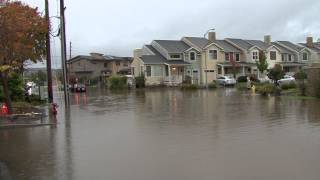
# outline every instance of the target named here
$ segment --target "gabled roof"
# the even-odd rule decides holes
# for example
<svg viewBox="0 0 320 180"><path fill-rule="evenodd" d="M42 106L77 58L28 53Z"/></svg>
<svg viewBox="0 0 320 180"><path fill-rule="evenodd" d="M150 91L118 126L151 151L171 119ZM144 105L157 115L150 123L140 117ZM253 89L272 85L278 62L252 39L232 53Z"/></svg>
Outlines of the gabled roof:
<svg viewBox="0 0 320 180"><path fill-rule="evenodd" d="M320 46L317 46L317 45L315 42L314 47L310 48L311 47L308 47L306 43L299 43L299 44L312 50L313 51L318 52L316 53L320 53Z"/></svg>
<svg viewBox="0 0 320 180"><path fill-rule="evenodd" d="M272 42L272 46L273 45L279 49L280 51L280 53L285 54L294 54L294 52L289 49L284 47L284 46L279 45L278 43Z"/></svg>
<svg viewBox="0 0 320 180"><path fill-rule="evenodd" d="M287 41L276 41L279 43L289 48L298 52L299 52L305 48L302 46L300 46L291 42Z"/></svg>
<svg viewBox="0 0 320 180"><path fill-rule="evenodd" d="M246 41L250 44L259 48L260 49L265 51L266 50L270 47L272 46L260 40L244 40Z"/></svg>
<svg viewBox="0 0 320 180"><path fill-rule="evenodd" d="M155 65L163 64L176 65L189 65L190 63L185 62L182 60L168 60L164 57L151 45L145 45L148 49L154 53L154 55L144 55L139 58L146 64Z"/></svg>
<svg viewBox="0 0 320 180"><path fill-rule="evenodd" d="M191 47L187 45L187 44L182 41L172 40L153 40L157 43L163 48L167 50L169 54L170 53L182 53Z"/></svg>
<svg viewBox="0 0 320 180"><path fill-rule="evenodd" d="M208 39L200 37L185 37L186 39L196 46L198 47L195 47L199 49L203 49L207 46L213 43L220 47L225 51L223 52L236 52L240 53L242 51L231 44L224 40L216 40L212 42L211 43Z"/></svg>
<svg viewBox="0 0 320 180"><path fill-rule="evenodd" d="M237 46L243 49L248 50L254 46L254 45L251 44L246 41L241 39L227 38L225 39L231 42Z"/></svg>
<svg viewBox="0 0 320 180"><path fill-rule="evenodd" d="M70 63L75 62L81 60L99 61L131 61L134 59L131 57L121 57L109 55L105 55L98 58L98 57L91 56L85 55L79 55L75 57L72 57L74 58L68 60L67 63Z"/></svg>
<svg viewBox="0 0 320 180"><path fill-rule="evenodd" d="M189 41L197 47L195 48L202 49L208 45L209 44L209 40L205 38L199 37L183 37L185 38Z"/></svg>
<svg viewBox="0 0 320 180"><path fill-rule="evenodd" d="M242 51L231 44L224 40L217 40L213 42L215 43L221 47L223 48L224 52L234 52L239 53Z"/></svg>

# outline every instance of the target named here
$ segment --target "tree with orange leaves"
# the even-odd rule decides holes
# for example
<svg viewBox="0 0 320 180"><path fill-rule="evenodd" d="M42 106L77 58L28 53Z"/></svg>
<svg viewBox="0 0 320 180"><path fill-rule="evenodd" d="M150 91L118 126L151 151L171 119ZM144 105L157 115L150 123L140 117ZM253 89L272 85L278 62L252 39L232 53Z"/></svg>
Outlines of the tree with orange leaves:
<svg viewBox="0 0 320 180"><path fill-rule="evenodd" d="M9 89L8 88L8 79L11 72L19 70L25 63L29 60L33 62L41 61L43 56L46 52L46 33L48 32L47 23L46 19L39 13L37 8L33 8L21 2L17 1L12 2L6 1L4 6L0 8L0 77L2 81L3 91L5 96L6 102L9 108L9 113L12 113L12 107Z"/></svg>

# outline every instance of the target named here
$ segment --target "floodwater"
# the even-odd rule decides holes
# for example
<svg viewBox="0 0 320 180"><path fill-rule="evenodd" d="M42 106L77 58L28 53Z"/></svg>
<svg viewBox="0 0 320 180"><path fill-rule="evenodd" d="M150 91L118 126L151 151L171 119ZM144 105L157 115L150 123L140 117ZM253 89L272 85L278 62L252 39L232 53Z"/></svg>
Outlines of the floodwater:
<svg viewBox="0 0 320 180"><path fill-rule="evenodd" d="M286 97L272 97L266 98L256 95L238 92L233 89L224 89L213 91L200 90L196 91L183 91L172 89L155 89L142 91L122 92L113 93L102 90L91 90L86 94L71 94L71 108L65 112L62 103L57 119L59 124L55 127L42 127L23 129L14 129L0 130L0 165L7 167L12 179L51 180L181 180L320 180L320 100L299 100Z"/></svg>

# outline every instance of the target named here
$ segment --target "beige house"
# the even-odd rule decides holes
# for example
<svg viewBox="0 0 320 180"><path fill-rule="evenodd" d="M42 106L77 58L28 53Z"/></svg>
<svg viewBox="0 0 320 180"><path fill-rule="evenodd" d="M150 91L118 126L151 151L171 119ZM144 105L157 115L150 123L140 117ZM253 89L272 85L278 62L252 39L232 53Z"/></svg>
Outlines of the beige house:
<svg viewBox="0 0 320 180"><path fill-rule="evenodd" d="M216 39L216 32L208 32L208 38L198 37L184 37L180 40L154 40L152 43L134 51L134 59L132 65L134 76L145 75L147 85L175 85L180 84L185 81L194 84L204 85L213 82L220 76L226 75L231 76L235 73L236 77L251 75L253 74L258 76L261 74L256 67L256 61L259 61L259 51L265 53L269 68L273 68L276 64L280 64L286 72L292 74L312 62L320 62L320 45L317 43L310 45L310 40L305 44L296 44L286 41L281 41L271 42L271 36L265 36L264 41L258 40L248 40L228 38L222 40Z"/></svg>
<svg viewBox="0 0 320 180"><path fill-rule="evenodd" d="M98 79L102 80L102 78L107 77L112 75L123 74L131 74L131 66L132 58L128 57L119 57L107 55L105 55L97 53L91 53L90 56L86 56L80 55L68 60L67 65L68 63L68 72L70 76L74 76L79 79L85 78L86 79Z"/></svg>

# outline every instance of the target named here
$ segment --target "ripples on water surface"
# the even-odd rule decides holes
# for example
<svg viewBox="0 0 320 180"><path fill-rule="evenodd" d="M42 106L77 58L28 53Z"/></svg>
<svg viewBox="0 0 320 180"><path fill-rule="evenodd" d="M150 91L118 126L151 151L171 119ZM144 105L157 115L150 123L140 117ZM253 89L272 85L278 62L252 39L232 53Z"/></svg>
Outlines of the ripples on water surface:
<svg viewBox="0 0 320 180"><path fill-rule="evenodd" d="M213 91L191 91L167 90L161 89L144 91L111 93L92 89L88 94L72 95L70 112L63 113L61 109L58 118L60 123L57 127L8 130L0 130L0 160L6 164L14 179L71 179L149 180L210 180L214 179L225 180L320 180L320 101L314 100L305 101L286 98L264 98L256 95L242 94L232 89Z"/></svg>

